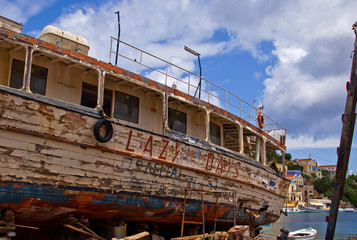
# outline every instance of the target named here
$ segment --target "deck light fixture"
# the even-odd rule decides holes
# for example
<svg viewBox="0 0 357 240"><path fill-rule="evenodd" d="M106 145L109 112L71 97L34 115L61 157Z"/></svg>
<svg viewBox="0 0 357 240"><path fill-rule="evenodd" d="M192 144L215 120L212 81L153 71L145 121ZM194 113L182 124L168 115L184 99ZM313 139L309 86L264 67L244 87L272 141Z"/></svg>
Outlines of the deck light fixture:
<svg viewBox="0 0 357 240"><path fill-rule="evenodd" d="M198 57L198 60L200 72L200 77L198 87L197 86L196 91L194 96L195 98L198 88L199 90L199 98L201 98L201 84L202 72L200 60L200 54L197 52L186 46L184 46L184 49L188 52Z"/></svg>

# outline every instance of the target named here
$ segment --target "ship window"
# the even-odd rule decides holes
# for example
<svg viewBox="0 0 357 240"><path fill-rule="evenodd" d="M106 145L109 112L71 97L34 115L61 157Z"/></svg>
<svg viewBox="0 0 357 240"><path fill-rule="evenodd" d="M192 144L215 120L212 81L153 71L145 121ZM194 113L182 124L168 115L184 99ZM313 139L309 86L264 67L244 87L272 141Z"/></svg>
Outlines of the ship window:
<svg viewBox="0 0 357 240"><path fill-rule="evenodd" d="M221 130L220 126L211 122L210 125L210 138L211 142L212 142L218 145L221 145Z"/></svg>
<svg viewBox="0 0 357 240"><path fill-rule="evenodd" d="M36 65L32 65L31 69L31 73L30 88L31 92L43 95L45 95L45 94L47 75L48 70L45 68ZM21 89L23 84L23 81L25 64L24 62L19 60L13 59L11 74L10 81L10 87Z"/></svg>
<svg viewBox="0 0 357 240"><path fill-rule="evenodd" d="M97 104L97 90L98 92L97 86L96 86L83 82L82 86L81 105L84 106L88 107L95 108ZM111 112L112 96L112 91L105 88L104 93L104 99L102 109L103 107L104 113L108 116L110 116Z"/></svg>
<svg viewBox="0 0 357 240"><path fill-rule="evenodd" d="M131 122L136 123L138 123L139 107L139 98L122 92L116 91L115 96L115 104L114 117L117 118Z"/></svg>
<svg viewBox="0 0 357 240"><path fill-rule="evenodd" d="M186 134L186 124L187 114L183 112L170 108L168 110L168 125L170 129Z"/></svg>

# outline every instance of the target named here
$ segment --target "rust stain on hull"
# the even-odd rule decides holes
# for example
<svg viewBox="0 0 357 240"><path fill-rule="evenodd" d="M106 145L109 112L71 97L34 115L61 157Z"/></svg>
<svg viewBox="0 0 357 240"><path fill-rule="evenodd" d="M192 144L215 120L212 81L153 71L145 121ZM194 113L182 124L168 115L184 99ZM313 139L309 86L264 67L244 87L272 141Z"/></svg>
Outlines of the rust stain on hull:
<svg viewBox="0 0 357 240"><path fill-rule="evenodd" d="M92 219L120 219L124 221L141 221L171 223L179 223L182 219L183 199L177 198L169 198L156 196L144 196L136 193L121 191L110 193L87 188L88 189L67 189L63 186L43 186L31 184L21 184L21 187L14 187L14 183L2 183L0 187L0 193L8 195L0 201L0 207L7 208L11 208L19 222L25 223L29 220L35 219L41 222L48 221L62 217L68 213L81 215L82 214ZM190 221L199 221L202 217L201 201L190 201L186 207L186 219ZM217 215L218 219L233 220L232 205L220 204L217 211ZM215 203L207 203L204 210L207 223L213 223L215 215ZM269 213L262 214L257 223L261 224L267 224L278 219L278 215ZM236 209L236 213L237 221L241 224L248 224L248 216L243 209ZM259 213L259 208L254 211ZM16 195L8 193L14 193L15 190ZM51 215L48 211L52 211Z"/></svg>

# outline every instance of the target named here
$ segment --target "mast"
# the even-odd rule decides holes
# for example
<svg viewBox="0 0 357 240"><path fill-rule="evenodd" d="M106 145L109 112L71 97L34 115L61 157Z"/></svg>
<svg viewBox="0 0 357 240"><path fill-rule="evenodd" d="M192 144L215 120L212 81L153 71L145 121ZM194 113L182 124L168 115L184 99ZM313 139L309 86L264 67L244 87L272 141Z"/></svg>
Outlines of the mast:
<svg viewBox="0 0 357 240"><path fill-rule="evenodd" d="M337 167L335 180L333 183L333 194L331 204L330 212L327 218L328 225L327 226L326 236L325 239L328 240L333 240L336 224L338 212L339 204L343 194L350 153L355 123L356 116L355 109L356 111L357 91L357 54L356 56L357 48L357 21L352 26L352 30L354 30L355 36L355 40L353 53L351 74L350 81L346 83L347 93L344 115L343 113L342 118L342 130L341 134L340 145L338 149L337 148L338 156Z"/></svg>

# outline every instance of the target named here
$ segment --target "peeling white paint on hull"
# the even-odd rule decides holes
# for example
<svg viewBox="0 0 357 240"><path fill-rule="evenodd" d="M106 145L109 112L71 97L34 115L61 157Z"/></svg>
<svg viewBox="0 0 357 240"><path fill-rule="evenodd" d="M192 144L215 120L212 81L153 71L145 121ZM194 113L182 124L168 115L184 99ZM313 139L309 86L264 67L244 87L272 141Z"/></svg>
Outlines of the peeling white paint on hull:
<svg viewBox="0 0 357 240"><path fill-rule="evenodd" d="M3 107L0 113L0 153L2 169L1 178L3 194L12 194L6 191L18 191L19 195L14 198L3 198L2 206L10 205L20 212L31 204L38 207L39 211L34 213L39 219L42 211L41 207L53 204L53 207L63 206L64 212L82 212L90 215L90 211L105 206L112 215L125 216L129 219L162 219L181 222L185 188L236 192L236 205L240 207L236 219L246 223L248 219L243 210L246 208L256 210L267 207L267 209L258 221L265 224L277 220L284 201L287 181L282 178L266 167L253 162L243 156L234 155L191 145L156 134L128 127L114 122L114 136L109 143L100 143L95 140L93 134L93 126L98 119L85 115L7 93L1 91L0 102ZM232 194L224 194L219 200L221 208L218 212L223 219L232 219ZM185 214L194 219L200 217L200 194L192 193L187 198L193 201L193 208ZM207 205L207 221L213 220L214 216L215 197L208 194L205 198ZM129 209L136 211L125 211Z"/></svg>

